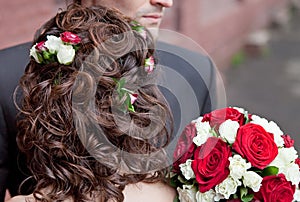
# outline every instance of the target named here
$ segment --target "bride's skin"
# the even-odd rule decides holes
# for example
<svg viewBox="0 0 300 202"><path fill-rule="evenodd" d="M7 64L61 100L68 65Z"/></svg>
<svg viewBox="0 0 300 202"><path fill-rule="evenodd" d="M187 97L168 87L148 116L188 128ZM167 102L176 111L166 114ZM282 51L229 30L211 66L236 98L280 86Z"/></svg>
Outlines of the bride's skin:
<svg viewBox="0 0 300 202"><path fill-rule="evenodd" d="M126 186L123 192L124 196L124 202L154 202L152 201L159 202L173 202L174 198L175 198L176 194L175 190L166 184L162 183L163 182L149 183L140 182L136 184L131 184ZM27 195L29 196L17 196L5 202L25 202L26 200L31 202L35 200L34 199L32 195ZM65 200L65 202L73 202L73 200Z"/></svg>

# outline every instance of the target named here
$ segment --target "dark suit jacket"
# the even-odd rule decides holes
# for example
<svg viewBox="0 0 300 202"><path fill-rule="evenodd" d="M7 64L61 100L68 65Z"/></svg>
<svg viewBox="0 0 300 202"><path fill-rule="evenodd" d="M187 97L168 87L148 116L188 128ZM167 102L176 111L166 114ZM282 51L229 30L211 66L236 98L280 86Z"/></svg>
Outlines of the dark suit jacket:
<svg viewBox="0 0 300 202"><path fill-rule="evenodd" d="M160 88L165 96L170 106L174 116L175 122L175 132L181 131L181 129L193 119L204 113L208 112L212 110L212 98L215 94L215 74L213 66L208 57L168 44L158 42L157 47L158 61L162 68ZM15 123L16 111L13 100L13 93L29 59L29 55L30 43L26 43L0 51L0 201L3 201L6 187L9 189L12 195L16 195L19 184L25 177L28 172L25 168L25 160L18 152L15 139L17 132Z"/></svg>

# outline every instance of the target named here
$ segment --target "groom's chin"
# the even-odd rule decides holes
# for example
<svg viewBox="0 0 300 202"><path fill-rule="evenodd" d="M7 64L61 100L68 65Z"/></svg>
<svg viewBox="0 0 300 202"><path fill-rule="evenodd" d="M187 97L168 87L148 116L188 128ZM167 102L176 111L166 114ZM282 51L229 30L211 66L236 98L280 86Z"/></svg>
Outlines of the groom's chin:
<svg viewBox="0 0 300 202"><path fill-rule="evenodd" d="M157 40L159 32L159 27L147 27L150 32L152 35L155 41L156 40Z"/></svg>

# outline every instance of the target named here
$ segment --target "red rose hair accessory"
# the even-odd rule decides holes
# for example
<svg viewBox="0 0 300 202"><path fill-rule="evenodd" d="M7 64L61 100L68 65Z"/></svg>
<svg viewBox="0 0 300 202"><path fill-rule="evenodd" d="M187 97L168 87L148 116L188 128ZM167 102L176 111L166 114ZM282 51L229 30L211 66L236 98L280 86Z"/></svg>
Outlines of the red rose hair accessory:
<svg viewBox="0 0 300 202"><path fill-rule="evenodd" d="M30 50L30 55L34 58L37 63L42 64L48 64L54 62L59 62L59 63L64 65L68 65L72 63L74 59L76 50L78 49L78 44L80 43L81 39L81 38L77 36L77 35L70 32L64 32L59 36L61 37L57 37L53 35L48 35L46 41L42 41L33 45L31 49Z"/></svg>

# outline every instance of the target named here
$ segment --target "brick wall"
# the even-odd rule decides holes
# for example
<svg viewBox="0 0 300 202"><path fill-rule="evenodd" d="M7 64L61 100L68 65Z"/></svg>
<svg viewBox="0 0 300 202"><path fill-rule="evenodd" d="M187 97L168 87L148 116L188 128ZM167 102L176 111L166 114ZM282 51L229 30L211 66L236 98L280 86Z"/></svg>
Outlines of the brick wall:
<svg viewBox="0 0 300 202"><path fill-rule="evenodd" d="M285 7L290 0L174 0L174 7L167 10L162 26L164 28L177 31L193 39L205 49L209 53L220 68L227 65L231 55L239 49L245 41L246 36L252 31L266 25L277 11ZM0 49L25 42L30 41L33 37L34 31L44 23L48 19L56 13L59 7L64 7L66 0L0 0Z"/></svg>
<svg viewBox="0 0 300 202"><path fill-rule="evenodd" d="M0 40L0 49L25 42L30 41L33 37L35 31L47 20L54 15L57 11L59 6L63 5L63 0L59 1L51 0L0 0Z"/></svg>

